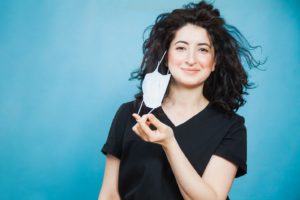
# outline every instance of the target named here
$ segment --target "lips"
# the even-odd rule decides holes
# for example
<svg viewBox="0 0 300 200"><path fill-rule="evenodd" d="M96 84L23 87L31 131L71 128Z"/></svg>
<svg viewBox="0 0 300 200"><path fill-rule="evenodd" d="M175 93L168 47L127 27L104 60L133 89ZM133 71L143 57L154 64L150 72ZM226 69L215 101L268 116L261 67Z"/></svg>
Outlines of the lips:
<svg viewBox="0 0 300 200"><path fill-rule="evenodd" d="M183 71L188 74L194 74L200 71L199 69L191 68L182 68Z"/></svg>
<svg viewBox="0 0 300 200"><path fill-rule="evenodd" d="M181 68L185 71L201 71L199 69L187 68Z"/></svg>

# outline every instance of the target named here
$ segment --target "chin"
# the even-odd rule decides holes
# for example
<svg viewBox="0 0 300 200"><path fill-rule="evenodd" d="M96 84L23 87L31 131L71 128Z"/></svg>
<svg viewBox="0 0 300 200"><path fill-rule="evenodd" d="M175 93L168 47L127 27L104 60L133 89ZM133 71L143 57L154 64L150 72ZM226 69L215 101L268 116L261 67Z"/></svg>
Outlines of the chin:
<svg viewBox="0 0 300 200"><path fill-rule="evenodd" d="M171 81L175 83L175 85L180 85L184 87L191 88L201 87L204 83L206 79L207 78L199 77L187 77L180 75L182 76L178 76L181 78L176 78L176 76L172 75L172 79L174 79Z"/></svg>
<svg viewBox="0 0 300 200"><path fill-rule="evenodd" d="M201 87L203 86L204 82L200 81L194 82L196 81L181 81L176 83L178 83L178 84L184 87L192 89L192 88L196 88Z"/></svg>
<svg viewBox="0 0 300 200"><path fill-rule="evenodd" d="M184 86L187 88L191 89L196 88L203 87L203 84L205 83L199 83L197 84L185 84Z"/></svg>

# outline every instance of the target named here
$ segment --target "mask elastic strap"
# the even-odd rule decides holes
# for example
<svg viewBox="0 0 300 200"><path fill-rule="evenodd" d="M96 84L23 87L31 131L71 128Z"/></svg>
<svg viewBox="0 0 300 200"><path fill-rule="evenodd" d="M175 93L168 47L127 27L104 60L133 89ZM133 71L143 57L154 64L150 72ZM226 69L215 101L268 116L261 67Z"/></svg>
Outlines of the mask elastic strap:
<svg viewBox="0 0 300 200"><path fill-rule="evenodd" d="M149 114L156 108L152 108L148 113Z"/></svg>
<svg viewBox="0 0 300 200"><path fill-rule="evenodd" d="M159 66L160 64L164 58L166 53L166 51L164 51L164 53L161 59L158 64Z"/></svg>
<svg viewBox="0 0 300 200"><path fill-rule="evenodd" d="M164 51L164 53L161 59L158 64L158 67L156 68L158 68L164 58L167 51ZM170 72L168 67L168 69L167 74L171 73Z"/></svg>
<svg viewBox="0 0 300 200"><path fill-rule="evenodd" d="M144 101L142 101L138 111L138 116L139 114L141 109Z"/></svg>
<svg viewBox="0 0 300 200"><path fill-rule="evenodd" d="M164 58L167 51L164 51L164 53L162 57L158 63L158 64L155 71L158 70L159 67ZM140 112L144 101L143 99L142 102L138 111L138 116ZM154 109L152 109L147 113L149 114L156 108L152 108ZM167 73L168 75L169 72L169 68Z"/></svg>
<svg viewBox="0 0 300 200"><path fill-rule="evenodd" d="M138 111L138 115L139 115L144 101L143 100L140 106ZM150 114L155 108L153 108L146 114Z"/></svg>
<svg viewBox="0 0 300 200"><path fill-rule="evenodd" d="M166 53L166 51L165 51L162 57L158 63L156 68L155 71L158 71L158 69L162 61L163 60Z"/></svg>

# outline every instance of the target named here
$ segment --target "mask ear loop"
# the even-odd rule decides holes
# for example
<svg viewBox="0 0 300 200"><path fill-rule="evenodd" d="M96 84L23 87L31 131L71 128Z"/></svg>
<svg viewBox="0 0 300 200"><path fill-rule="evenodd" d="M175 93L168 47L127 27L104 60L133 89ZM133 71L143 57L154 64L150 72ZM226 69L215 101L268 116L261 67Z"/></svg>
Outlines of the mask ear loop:
<svg viewBox="0 0 300 200"><path fill-rule="evenodd" d="M164 51L164 53L162 57L158 63L157 67L156 68L157 71L161 63L164 58L167 51Z"/></svg>
<svg viewBox="0 0 300 200"><path fill-rule="evenodd" d="M139 114L141 109L144 101L144 99L141 103L141 104L138 111L138 116Z"/></svg>
<svg viewBox="0 0 300 200"><path fill-rule="evenodd" d="M138 116L140 112L144 101L142 101L138 111ZM153 108L146 114L150 114L155 108Z"/></svg>
<svg viewBox="0 0 300 200"><path fill-rule="evenodd" d="M138 111L138 116L142 107L142 105L144 101L143 100ZM154 108L150 110L147 114L149 114L156 108Z"/></svg>
<svg viewBox="0 0 300 200"><path fill-rule="evenodd" d="M161 63L164 58L167 51L164 51L164 53L162 57L158 63L156 67L155 71L158 70L159 67ZM144 101L143 99L142 101L138 111L138 116L140 112ZM150 114L155 108L153 108L146 114ZM169 72L169 67L168 70L167 75Z"/></svg>

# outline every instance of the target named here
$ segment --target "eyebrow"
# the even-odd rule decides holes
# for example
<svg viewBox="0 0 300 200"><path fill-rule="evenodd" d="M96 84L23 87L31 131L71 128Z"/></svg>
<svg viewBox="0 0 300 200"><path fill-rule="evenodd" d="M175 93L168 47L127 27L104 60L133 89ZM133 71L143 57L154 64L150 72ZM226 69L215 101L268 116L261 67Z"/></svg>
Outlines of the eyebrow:
<svg viewBox="0 0 300 200"><path fill-rule="evenodd" d="M209 47L210 49L211 47L212 46L207 43L198 43L197 45L199 46L204 45ZM178 41L174 44L181 43L183 43L187 45L190 44L188 42L184 41Z"/></svg>

